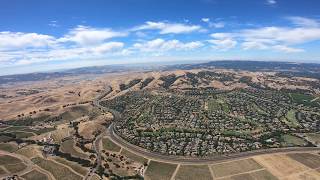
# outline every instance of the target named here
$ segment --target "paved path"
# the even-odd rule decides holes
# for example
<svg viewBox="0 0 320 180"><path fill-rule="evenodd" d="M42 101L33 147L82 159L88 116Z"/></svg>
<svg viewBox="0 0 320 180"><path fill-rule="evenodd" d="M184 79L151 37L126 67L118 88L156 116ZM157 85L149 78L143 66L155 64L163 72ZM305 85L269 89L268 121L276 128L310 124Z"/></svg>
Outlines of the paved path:
<svg viewBox="0 0 320 180"><path fill-rule="evenodd" d="M83 179L85 180L90 179L97 170L97 169L101 164L101 160L100 143L102 138L105 134L105 132L104 132L97 136L93 143L93 148L96 154L97 158L97 163L96 167L95 167L89 171ZM102 99L110 93L112 92L112 90L111 86L106 86L105 89L102 94L98 95L93 101L93 105L97 107L101 110L106 112L109 111L113 114L118 114L115 112L112 113L113 110L111 110L105 107L100 105L100 103L101 99Z"/></svg>

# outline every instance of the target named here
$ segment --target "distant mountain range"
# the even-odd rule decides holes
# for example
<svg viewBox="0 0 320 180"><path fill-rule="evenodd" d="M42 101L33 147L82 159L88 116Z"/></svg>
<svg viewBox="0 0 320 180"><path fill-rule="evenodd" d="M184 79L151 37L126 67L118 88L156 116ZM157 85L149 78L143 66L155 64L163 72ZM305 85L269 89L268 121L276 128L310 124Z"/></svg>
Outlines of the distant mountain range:
<svg viewBox="0 0 320 180"><path fill-rule="evenodd" d="M161 71L179 69L185 70L192 69L205 68L209 69L216 68L221 68L238 70L257 71L275 71L279 72L279 75L290 77L291 76L298 76L315 78L320 79L320 64L312 63L303 63L281 62L254 61L253 61L212 61L210 62L195 64L162 65L158 66L154 65L111 65L79 68L56 72L39 73L35 73L12 75L0 76L0 85L4 84L21 82L28 81L33 81L50 80L50 79L88 74L95 75L110 73L124 72L131 71L142 71L163 70Z"/></svg>

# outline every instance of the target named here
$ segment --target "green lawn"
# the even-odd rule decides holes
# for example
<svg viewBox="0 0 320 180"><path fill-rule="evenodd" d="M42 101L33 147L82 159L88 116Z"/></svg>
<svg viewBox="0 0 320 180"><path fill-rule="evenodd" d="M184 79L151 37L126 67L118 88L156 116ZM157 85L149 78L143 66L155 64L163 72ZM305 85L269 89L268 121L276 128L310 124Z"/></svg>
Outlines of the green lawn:
<svg viewBox="0 0 320 180"><path fill-rule="evenodd" d="M315 96L302 94L296 93L290 93L290 96L293 102L295 103L302 104L306 106L315 106L320 107L319 103L320 101L319 99L315 100L316 97Z"/></svg>
<svg viewBox="0 0 320 180"><path fill-rule="evenodd" d="M291 127L299 127L300 125L298 121L297 120L295 114L296 116L296 110L291 109L293 110L288 111L287 115L286 113L287 125L289 125Z"/></svg>
<svg viewBox="0 0 320 180"><path fill-rule="evenodd" d="M285 135L283 135L282 138L283 142L281 144L284 146L304 146L306 143L306 141L301 138L291 135L287 134Z"/></svg>
<svg viewBox="0 0 320 180"><path fill-rule="evenodd" d="M222 99L211 99L209 100L208 101L208 110L212 112L217 111L223 111L227 113L229 113L230 112L228 104Z"/></svg>

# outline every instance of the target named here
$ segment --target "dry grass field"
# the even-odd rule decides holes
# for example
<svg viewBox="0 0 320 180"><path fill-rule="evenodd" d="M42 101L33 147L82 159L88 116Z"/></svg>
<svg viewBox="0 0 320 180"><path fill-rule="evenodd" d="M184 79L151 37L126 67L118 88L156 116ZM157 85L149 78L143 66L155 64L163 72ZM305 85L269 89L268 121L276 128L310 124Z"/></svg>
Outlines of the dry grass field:
<svg viewBox="0 0 320 180"><path fill-rule="evenodd" d="M290 153L286 155L293 159L308 167L313 169L320 168L320 156L318 155L307 153Z"/></svg>
<svg viewBox="0 0 320 180"><path fill-rule="evenodd" d="M33 158L32 161L41 168L51 173L54 177L55 178L61 180L75 180L82 179L82 177L74 173L66 167L62 166L59 164L51 160L47 160L39 157L35 157L37 158Z"/></svg>
<svg viewBox="0 0 320 180"><path fill-rule="evenodd" d="M89 157L89 155L85 153L79 148L78 149L75 145L75 143L73 139L68 139L61 143L60 149L62 152L69 153L73 156L83 158L85 159Z"/></svg>
<svg viewBox="0 0 320 180"><path fill-rule="evenodd" d="M222 177L226 176L231 175L242 173L246 173L247 172L256 170L264 168L262 166L258 164L255 160L251 159L242 159L244 160L239 160L228 162L216 164L211 165L211 168L216 178L217 177Z"/></svg>
<svg viewBox="0 0 320 180"><path fill-rule="evenodd" d="M57 162L65 165L69 167L78 173L84 176L88 173L88 169L85 168L78 164L74 162L71 162L62 158L58 157L53 157L53 160Z"/></svg>
<svg viewBox="0 0 320 180"><path fill-rule="evenodd" d="M24 147L23 147L17 150L15 153L20 154L29 158L31 158L42 154L41 149L41 147L36 145L29 145Z"/></svg>
<svg viewBox="0 0 320 180"><path fill-rule="evenodd" d="M48 176L44 174L37 170L33 170L21 176L26 180L47 180L50 178L46 177Z"/></svg>
<svg viewBox="0 0 320 180"><path fill-rule="evenodd" d="M121 152L121 155L123 155L134 161L138 162L142 164L149 162L147 161L149 160L141 156L135 154L127 150L123 149Z"/></svg>
<svg viewBox="0 0 320 180"><path fill-rule="evenodd" d="M3 175L7 173L7 171L3 168L5 167L1 167L0 165L0 175Z"/></svg>
<svg viewBox="0 0 320 180"><path fill-rule="evenodd" d="M27 168L26 164L25 164L21 162L22 163L10 164L4 165L5 168L11 173L17 173Z"/></svg>
<svg viewBox="0 0 320 180"><path fill-rule="evenodd" d="M213 178L211 174L208 166L206 165L181 165L176 175L175 174L175 179L178 180L191 180L195 179L200 180L212 180L212 178Z"/></svg>
<svg viewBox="0 0 320 180"><path fill-rule="evenodd" d="M0 150L11 152L13 152L17 150L18 149L18 145L15 143L0 143Z"/></svg>
<svg viewBox="0 0 320 180"><path fill-rule="evenodd" d="M151 161L147 168L146 172L145 173L145 179L148 180L157 180L155 179L164 180L170 180L177 166L178 165L172 164L159 162L155 161Z"/></svg>
<svg viewBox="0 0 320 180"><path fill-rule="evenodd" d="M320 173L315 170L311 170L309 171L308 171L300 173L296 173L287 177L280 179L283 180L318 180L320 179L319 176L320 178Z"/></svg>
<svg viewBox="0 0 320 180"><path fill-rule="evenodd" d="M113 142L108 138L104 137L103 139L102 137L102 145L103 149L110 151L117 152L119 152L121 148L121 147L116 144Z"/></svg>
<svg viewBox="0 0 320 180"><path fill-rule="evenodd" d="M273 155L267 155L257 156L253 158L255 160L262 165L267 169L274 175L281 178L282 177L291 175L295 173L299 173L308 170L308 168L287 156L283 154L275 154Z"/></svg>

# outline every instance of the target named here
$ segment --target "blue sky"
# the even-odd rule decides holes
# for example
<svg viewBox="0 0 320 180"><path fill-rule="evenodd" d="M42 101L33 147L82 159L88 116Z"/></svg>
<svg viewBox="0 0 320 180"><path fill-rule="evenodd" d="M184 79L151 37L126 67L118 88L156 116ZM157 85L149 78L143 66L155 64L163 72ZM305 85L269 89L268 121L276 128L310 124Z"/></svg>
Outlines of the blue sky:
<svg viewBox="0 0 320 180"><path fill-rule="evenodd" d="M62 0L1 0L0 5L0 74L10 74L52 70L96 65L113 64L182 61L235 59L236 60L254 60L316 62L320 63L320 4L319 0L167 0Z"/></svg>

